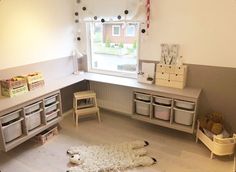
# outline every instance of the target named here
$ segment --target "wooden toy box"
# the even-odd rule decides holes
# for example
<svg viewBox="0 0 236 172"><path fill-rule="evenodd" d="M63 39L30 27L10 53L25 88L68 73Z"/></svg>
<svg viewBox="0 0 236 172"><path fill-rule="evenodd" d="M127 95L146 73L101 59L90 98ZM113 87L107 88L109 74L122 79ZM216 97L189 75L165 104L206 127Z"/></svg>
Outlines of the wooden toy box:
<svg viewBox="0 0 236 172"><path fill-rule="evenodd" d="M6 80L2 80L1 83L1 91L3 96L12 97L24 94L24 93L28 92L27 82L25 78L20 76L19 76Z"/></svg>
<svg viewBox="0 0 236 172"><path fill-rule="evenodd" d="M30 91L33 90L34 90L40 87L44 86L44 79L42 73L38 72L33 73L29 74L24 78L26 78L28 85L28 87Z"/></svg>
<svg viewBox="0 0 236 172"><path fill-rule="evenodd" d="M196 142L198 142L198 140L201 140L203 144L205 144L211 152L211 157L212 159L214 155L222 156L227 155L233 155L235 151L236 139L236 134L234 134L232 138L223 138L213 137L213 140L211 139L207 136L205 134L200 128L200 123L198 120L198 124L196 136Z"/></svg>
<svg viewBox="0 0 236 172"><path fill-rule="evenodd" d="M44 144L53 137L59 133L58 131L58 127L56 126L50 129L46 130L42 133L37 136L36 137L36 141L42 144Z"/></svg>

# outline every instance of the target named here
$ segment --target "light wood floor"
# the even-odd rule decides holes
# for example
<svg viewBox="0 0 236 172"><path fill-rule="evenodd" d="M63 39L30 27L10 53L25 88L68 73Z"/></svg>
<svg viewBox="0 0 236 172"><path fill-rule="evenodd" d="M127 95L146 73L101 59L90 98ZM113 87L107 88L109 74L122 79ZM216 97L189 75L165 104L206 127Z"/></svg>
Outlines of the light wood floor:
<svg viewBox="0 0 236 172"><path fill-rule="evenodd" d="M113 143L135 140L146 140L150 142L150 144L147 148L150 156L154 157L158 160L157 164L150 167L143 168L139 168L132 170L126 170L129 172L232 172L233 164L233 158L228 156L223 158L217 158L213 160L209 159L211 153L200 143L195 143L193 136L185 133L172 130L133 120L129 118L112 112L104 111L102 114L102 122L100 125L95 118L80 121L77 129L74 125L71 115L66 117L61 123L62 129L59 135L55 137L42 146L37 144L31 140L21 145L15 149L7 153L0 153L0 172L65 172L67 168L68 158L66 154L67 147L85 144L86 145L96 144Z"/></svg>

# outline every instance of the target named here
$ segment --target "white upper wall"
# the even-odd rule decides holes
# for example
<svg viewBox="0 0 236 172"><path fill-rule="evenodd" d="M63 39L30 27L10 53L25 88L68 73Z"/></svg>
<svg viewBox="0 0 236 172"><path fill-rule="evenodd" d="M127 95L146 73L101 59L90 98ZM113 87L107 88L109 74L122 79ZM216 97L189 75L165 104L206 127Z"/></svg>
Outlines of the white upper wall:
<svg viewBox="0 0 236 172"><path fill-rule="evenodd" d="M149 32L149 36L142 39L140 54L140 59L156 60L160 60L160 43L177 43L181 45L181 53L185 59L186 63L216 66L232 67L236 67L236 33L236 0L151 0L152 5L151 28ZM0 69L8 68L61 57L70 56L73 48L73 22L74 0L0 0ZM99 1L95 1L98 8L109 8L99 6Z"/></svg>
<svg viewBox="0 0 236 172"><path fill-rule="evenodd" d="M74 4L72 0L0 0L0 69L2 69L48 60L56 58L65 57L71 55L73 44L73 14Z"/></svg>
<svg viewBox="0 0 236 172"><path fill-rule="evenodd" d="M181 53L185 59L185 63L197 64L215 66L236 67L236 0L152 0L151 13L152 13L151 20L151 28L149 32L149 36L143 39L141 43L141 52L140 59L156 60L160 60L160 43L176 43L181 45Z"/></svg>

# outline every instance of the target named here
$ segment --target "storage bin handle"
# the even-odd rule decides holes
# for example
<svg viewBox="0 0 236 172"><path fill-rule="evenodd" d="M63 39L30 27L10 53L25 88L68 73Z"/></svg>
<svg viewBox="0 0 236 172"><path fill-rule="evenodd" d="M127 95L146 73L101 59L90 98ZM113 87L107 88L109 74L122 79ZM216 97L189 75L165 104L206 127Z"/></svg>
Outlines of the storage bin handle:
<svg viewBox="0 0 236 172"><path fill-rule="evenodd" d="M42 107L41 109L40 109L37 111L33 113L26 115L28 117L32 116L38 113L43 111Z"/></svg>
<svg viewBox="0 0 236 172"><path fill-rule="evenodd" d="M14 114L14 113L18 113L18 112L22 111L22 109L18 109L20 110L17 110L8 114L3 116L3 117L0 118L0 120L4 118L8 117Z"/></svg>

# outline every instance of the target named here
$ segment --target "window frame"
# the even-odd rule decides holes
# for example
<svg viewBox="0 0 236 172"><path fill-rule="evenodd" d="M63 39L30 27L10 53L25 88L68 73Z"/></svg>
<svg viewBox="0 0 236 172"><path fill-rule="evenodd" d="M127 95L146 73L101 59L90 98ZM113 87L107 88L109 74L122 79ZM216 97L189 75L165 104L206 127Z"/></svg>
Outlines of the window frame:
<svg viewBox="0 0 236 172"><path fill-rule="evenodd" d="M120 37L121 35L121 26L116 24L117 25L112 25L112 36L115 37ZM114 30L116 27L119 28L119 34L115 34L115 30Z"/></svg>
<svg viewBox="0 0 236 172"><path fill-rule="evenodd" d="M136 33L135 30L135 26L133 25L128 25L125 30L125 36L128 37L135 37ZM127 32L128 28L129 27L133 27L134 29L134 33L132 34L128 34L128 30Z"/></svg>
<svg viewBox="0 0 236 172"><path fill-rule="evenodd" d="M130 21L130 23L135 23L138 25L137 38L138 36L137 42L139 46L138 45L137 54L137 59L136 57L137 65L136 70L135 72L123 71L118 71L120 72L107 70L98 69L94 69L92 66L92 38L91 31L93 22L87 22L86 25L86 38L87 46L86 51L87 49L87 68L88 72L103 74L107 75L118 76L128 78L137 78L137 76L139 65L140 47L140 22L134 21ZM114 22L108 22L112 24ZM121 23L123 22L118 22Z"/></svg>

